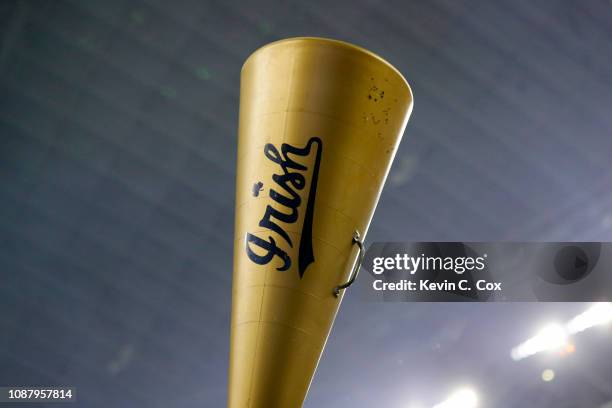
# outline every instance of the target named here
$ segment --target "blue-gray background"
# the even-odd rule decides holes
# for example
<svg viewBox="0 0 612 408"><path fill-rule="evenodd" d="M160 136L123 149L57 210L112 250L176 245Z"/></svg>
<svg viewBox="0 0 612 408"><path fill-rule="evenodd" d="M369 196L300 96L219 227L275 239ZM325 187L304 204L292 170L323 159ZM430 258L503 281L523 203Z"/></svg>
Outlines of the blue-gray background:
<svg viewBox="0 0 612 408"><path fill-rule="evenodd" d="M1 1L0 11L0 385L70 385L78 388L81 407L224 407L226 396L237 115L240 66L250 52L270 41L297 35L327 36L357 43L386 57L410 80L415 96L415 108L369 233L368 241L610 240L612 236L612 5L609 0L577 1L318 1L62 1ZM586 333L577 342L577 352L566 360L538 358L514 364L508 350L550 319L566 319L586 308L585 304L368 304L349 294L339 315L306 402L306 407L404 407L414 399L430 406L444 398L459 383L477 387L486 407L600 407L612 399L612 351L609 331ZM552 383L542 383L540 372L554 365L558 376Z"/></svg>

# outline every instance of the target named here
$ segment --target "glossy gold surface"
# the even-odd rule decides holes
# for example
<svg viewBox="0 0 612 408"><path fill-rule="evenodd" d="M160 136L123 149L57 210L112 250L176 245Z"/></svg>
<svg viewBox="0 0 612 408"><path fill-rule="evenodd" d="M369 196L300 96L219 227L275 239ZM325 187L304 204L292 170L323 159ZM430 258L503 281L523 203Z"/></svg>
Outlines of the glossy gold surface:
<svg viewBox="0 0 612 408"><path fill-rule="evenodd" d="M409 86L399 72L382 59L363 49L343 42L313 38L297 38L271 43L252 54L243 66L241 79L231 340L228 407L289 408L302 405L342 298L333 297L333 288L346 281L357 256L357 249L350 243L355 229L365 236L391 164L412 108L413 100ZM265 262L261 260L273 252L258 244L272 241L287 257L273 256ZM273 216L266 218L277 226L264 222L266 211L276 211L294 218L293 222L284 222ZM284 143L290 149L302 149L302 154L282 153ZM312 224L305 222L310 196ZM312 258L302 250L312 241ZM312 230L312 240L307 239L307 230ZM318 178L315 172L319 155ZM250 258L247 247L255 254ZM316 192L312 187L316 178Z"/></svg>

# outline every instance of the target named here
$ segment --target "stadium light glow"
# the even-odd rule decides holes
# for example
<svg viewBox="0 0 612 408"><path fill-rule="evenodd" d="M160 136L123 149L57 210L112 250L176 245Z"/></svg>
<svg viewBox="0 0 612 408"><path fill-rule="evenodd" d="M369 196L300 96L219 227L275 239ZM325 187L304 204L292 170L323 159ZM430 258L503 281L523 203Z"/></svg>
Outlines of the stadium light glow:
<svg viewBox="0 0 612 408"><path fill-rule="evenodd" d="M567 344L568 335L564 327L558 324L550 324L544 328L535 336L524 342L512 350L511 355L514 360L519 360L543 351L551 350L555 350L560 348Z"/></svg>
<svg viewBox="0 0 612 408"><path fill-rule="evenodd" d="M566 354L574 351L574 346L568 342L570 336L596 326L607 324L612 322L612 303L605 303L596 303L586 311L576 316L570 320L564 325L554 324L547 326L536 335L512 349L511 356L515 361L531 356L540 352L560 349L566 346Z"/></svg>
<svg viewBox="0 0 612 408"><path fill-rule="evenodd" d="M567 331L571 334L578 333L595 326L607 324L612 321L612 303L597 303L583 313L575 317L567 323Z"/></svg>
<svg viewBox="0 0 612 408"><path fill-rule="evenodd" d="M451 395L448 399L434 406L433 408L473 408L477 407L478 403L478 398L476 392L473 390L468 388L464 388L458 390Z"/></svg>

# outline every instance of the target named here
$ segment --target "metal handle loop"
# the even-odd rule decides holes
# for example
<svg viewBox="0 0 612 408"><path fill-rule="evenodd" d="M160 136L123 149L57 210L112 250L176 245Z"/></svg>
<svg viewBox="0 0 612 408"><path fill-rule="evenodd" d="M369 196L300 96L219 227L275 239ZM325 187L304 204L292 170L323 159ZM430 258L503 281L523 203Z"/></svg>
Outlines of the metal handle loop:
<svg viewBox="0 0 612 408"><path fill-rule="evenodd" d="M350 279L345 283L335 287L333 293L335 297L339 297L340 290L348 288L355 280L359 272L365 253L363 242L358 231L355 231L352 240L353 245L355 244L358 246L359 250L358 258L351 273Z"/></svg>

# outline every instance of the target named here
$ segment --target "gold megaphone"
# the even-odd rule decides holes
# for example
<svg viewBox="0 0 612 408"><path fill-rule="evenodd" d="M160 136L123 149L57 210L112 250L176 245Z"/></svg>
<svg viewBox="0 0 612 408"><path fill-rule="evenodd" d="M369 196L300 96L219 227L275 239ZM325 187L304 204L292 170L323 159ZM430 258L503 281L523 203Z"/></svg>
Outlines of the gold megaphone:
<svg viewBox="0 0 612 408"><path fill-rule="evenodd" d="M234 261L228 408L290 408L301 407L342 298L343 290L354 279L358 266L356 261L387 175L413 106L413 98L409 85L399 72L383 59L364 49L339 41L315 38L295 38L272 43L258 50L248 58L242 69L241 76Z"/></svg>

